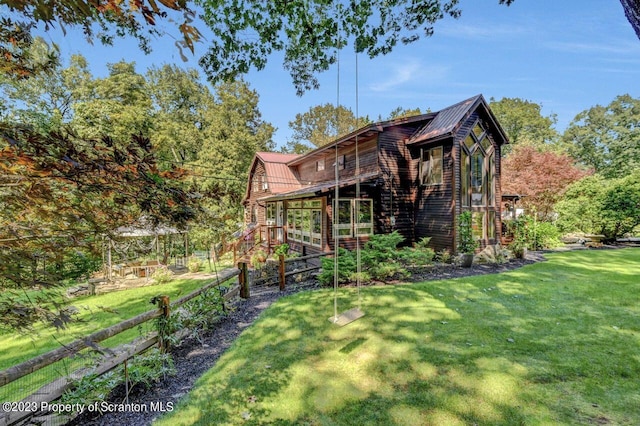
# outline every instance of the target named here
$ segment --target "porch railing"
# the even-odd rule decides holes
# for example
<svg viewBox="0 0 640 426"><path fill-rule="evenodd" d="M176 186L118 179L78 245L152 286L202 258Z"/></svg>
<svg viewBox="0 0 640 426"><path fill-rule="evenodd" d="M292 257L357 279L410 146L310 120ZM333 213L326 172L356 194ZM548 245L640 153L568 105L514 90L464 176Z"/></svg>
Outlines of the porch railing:
<svg viewBox="0 0 640 426"><path fill-rule="evenodd" d="M234 245L234 263L246 256L258 248L266 248L267 254L271 254L276 246L287 242L287 234L285 226L267 225L260 225L250 230L245 232L241 235Z"/></svg>

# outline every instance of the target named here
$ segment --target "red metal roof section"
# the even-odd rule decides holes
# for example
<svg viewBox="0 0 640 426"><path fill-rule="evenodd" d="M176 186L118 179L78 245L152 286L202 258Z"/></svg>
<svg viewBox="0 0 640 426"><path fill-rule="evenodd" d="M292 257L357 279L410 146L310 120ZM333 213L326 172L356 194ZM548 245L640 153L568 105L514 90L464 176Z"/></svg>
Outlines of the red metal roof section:
<svg viewBox="0 0 640 426"><path fill-rule="evenodd" d="M471 110L475 109L479 101L483 100L482 94L476 96L441 110L437 113L434 119L418 130L412 135L407 144L411 144L431 139L436 139L453 134L456 129Z"/></svg>
<svg viewBox="0 0 640 426"><path fill-rule="evenodd" d="M293 190L300 188L301 184L298 177L295 173L286 163L299 157L299 154L289 154L266 152L259 152L255 154L264 164L268 186L271 193L276 194Z"/></svg>

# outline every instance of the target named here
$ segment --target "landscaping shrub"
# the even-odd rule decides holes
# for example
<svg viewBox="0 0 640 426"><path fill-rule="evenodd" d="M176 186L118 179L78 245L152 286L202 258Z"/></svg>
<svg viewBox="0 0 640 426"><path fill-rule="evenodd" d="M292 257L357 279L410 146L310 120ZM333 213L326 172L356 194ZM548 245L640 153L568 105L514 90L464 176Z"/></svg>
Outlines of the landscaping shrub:
<svg viewBox="0 0 640 426"><path fill-rule="evenodd" d="M514 251L522 248L528 248L532 250L538 250L556 247L561 245L560 238L560 232L554 224L547 222L542 222L538 221L533 217L526 215L521 216L509 222L509 227L510 231L514 236L514 242L508 247Z"/></svg>
<svg viewBox="0 0 640 426"><path fill-rule="evenodd" d="M200 269L202 265L200 259L195 256L191 256L187 264L187 269L188 267L189 272L194 273L198 272Z"/></svg>
<svg viewBox="0 0 640 426"><path fill-rule="evenodd" d="M166 266L161 266L154 271L151 276L152 280L157 284L165 284L169 282L173 279L173 272Z"/></svg>
<svg viewBox="0 0 640 426"><path fill-rule="evenodd" d="M453 257L448 249L444 249L439 251L435 254L435 261L446 264L452 263Z"/></svg>
<svg viewBox="0 0 640 426"><path fill-rule="evenodd" d="M420 249L422 248L405 248L398 253L399 257L404 264L408 266L417 267L431 264L435 257L435 253L432 249L428 248Z"/></svg>
<svg viewBox="0 0 640 426"><path fill-rule="evenodd" d="M362 251L362 262L368 266L374 266L381 262L396 260L398 257L398 251L397 246L406 239L397 231L394 231L389 234L381 234L371 235L368 241L366 242Z"/></svg>
<svg viewBox="0 0 640 426"><path fill-rule="evenodd" d="M560 238L560 232L554 224L547 222L538 222L534 228L532 239L532 248L536 250L558 247L562 245Z"/></svg>
<svg viewBox="0 0 640 426"><path fill-rule="evenodd" d="M274 254L277 258L279 255L283 255L287 258L289 251L289 244L285 243L283 244L277 245L274 250Z"/></svg>
<svg viewBox="0 0 640 426"><path fill-rule="evenodd" d="M371 275L367 272L362 271L361 273L356 272L352 273L349 277L349 281L353 282L357 282L359 277L361 283L368 283L372 281L372 279Z"/></svg>
<svg viewBox="0 0 640 426"><path fill-rule="evenodd" d="M63 394L60 400L61 404L79 404L86 405L96 402L108 401L109 394L118 386L125 383L125 377L129 379L129 391L136 385L141 384L147 388L158 381L176 373L173 360L170 354L161 352L159 349L155 348L144 354L136 356L128 360L128 371L126 377L123 368L123 363L115 369L103 375L88 375L74 382L75 386Z"/></svg>
<svg viewBox="0 0 640 426"><path fill-rule="evenodd" d="M338 255L338 282L340 283L349 282L352 275L356 273L357 268L355 254L343 248L339 248ZM335 258L328 258L326 257L321 259L322 271L318 278L319 282L325 285L329 285L333 283L334 277L334 272Z"/></svg>

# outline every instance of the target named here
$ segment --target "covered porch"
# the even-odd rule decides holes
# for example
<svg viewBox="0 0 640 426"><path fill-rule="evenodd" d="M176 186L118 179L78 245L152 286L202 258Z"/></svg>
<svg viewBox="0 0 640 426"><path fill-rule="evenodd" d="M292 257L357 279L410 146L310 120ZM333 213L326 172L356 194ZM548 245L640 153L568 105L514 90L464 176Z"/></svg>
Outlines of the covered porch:
<svg viewBox="0 0 640 426"><path fill-rule="evenodd" d="M249 224L236 243L235 257L240 258L260 248L270 255L279 244L288 244L291 250L304 255L333 251L335 238L334 231L334 202L336 195L336 181L329 181L316 184L283 193L270 195L257 200L258 207L264 208L264 220L257 220ZM343 180L338 183L338 215L335 230L340 241L340 246L348 248L355 243L357 237L364 237L374 232L374 195L380 173L371 173ZM356 186L359 182L361 188L360 197L356 197Z"/></svg>

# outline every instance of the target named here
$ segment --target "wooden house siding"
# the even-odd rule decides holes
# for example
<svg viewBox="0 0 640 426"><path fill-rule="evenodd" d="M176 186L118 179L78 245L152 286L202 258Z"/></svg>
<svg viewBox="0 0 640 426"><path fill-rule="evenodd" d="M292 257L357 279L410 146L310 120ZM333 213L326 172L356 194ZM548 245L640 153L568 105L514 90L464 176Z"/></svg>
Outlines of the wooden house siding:
<svg viewBox="0 0 640 426"><path fill-rule="evenodd" d="M301 182L305 184L331 181L335 180L335 170L334 166L336 153L334 148L329 148L321 155L315 156L307 160L296 166ZM360 166L360 174L366 174L377 170L377 153L376 138L370 138L358 140L358 154ZM340 147L338 151L339 156L345 156L346 161L344 169L339 170L339 178L340 180L356 177L356 148L354 143L346 147ZM320 171L316 171L316 165L319 160L324 160L324 170Z"/></svg>
<svg viewBox="0 0 640 426"><path fill-rule="evenodd" d="M415 184L417 195L415 211L415 240L419 241L422 237L431 237L430 246L436 250L448 250L453 251L453 238L455 233L454 220L453 180L454 170L453 144L451 140L442 145L428 145L428 148L443 146L443 178L441 184L433 185L421 185L418 177ZM418 151L418 156L415 167L417 168L420 160Z"/></svg>
<svg viewBox="0 0 640 426"><path fill-rule="evenodd" d="M249 187L249 195L245 202L245 223L251 223L252 209L256 208L257 219L257 223L262 224L266 222L266 207L264 203L260 203L256 200L269 194L270 194L269 189L265 189L260 185L254 185L254 178L257 176L266 175L266 171L263 162L256 162L255 166L250 174L250 178L248 183Z"/></svg>
<svg viewBox="0 0 640 426"><path fill-rule="evenodd" d="M378 193L378 207L376 221L376 233L389 233L396 230L405 237L407 245L415 240L414 231L414 200L415 196L413 188L418 175L416 167L417 161L411 157L411 152L404 143L417 129L419 125L406 126L390 128L378 136L379 161L379 168L381 172L381 184Z"/></svg>
<svg viewBox="0 0 640 426"><path fill-rule="evenodd" d="M405 238L406 246L430 236L432 249L456 251L456 219L461 212L461 145L479 119L487 130L495 150L495 207L469 206L469 210L488 213L485 218L495 213L496 240L488 243L498 242L501 228L501 207L499 201L502 191L500 180L501 170L501 145L509 141L483 98L480 94L438 112L368 125L333 142L330 146L319 148L303 155L288 158L276 153L258 153L250 172L249 186L244 204L246 208L246 223L250 223L251 208L256 207L258 225L266 223L266 203L284 201L284 226L288 218L286 207L289 200L322 199L322 244L318 246L318 233L313 241L306 240L289 242L292 250L306 254L335 250L333 234L333 204L335 196L336 170L336 148L339 161L343 159L344 166L338 170L339 199L370 198L373 208L373 233L384 234L398 230ZM442 147L442 184L422 185L420 173L422 159L420 150ZM253 177L270 173L275 177L284 176L284 185L265 188L253 185ZM354 250L358 239L342 235L339 246ZM355 176L361 176L358 194ZM299 238L298 230L292 230L290 235ZM481 144L483 136L479 133L475 139ZM352 219L351 236L357 227ZM358 240L364 243L369 237L361 236ZM469 194L478 203L477 193ZM319 160L323 165L322 169L317 168ZM487 229L486 218L482 226Z"/></svg>

